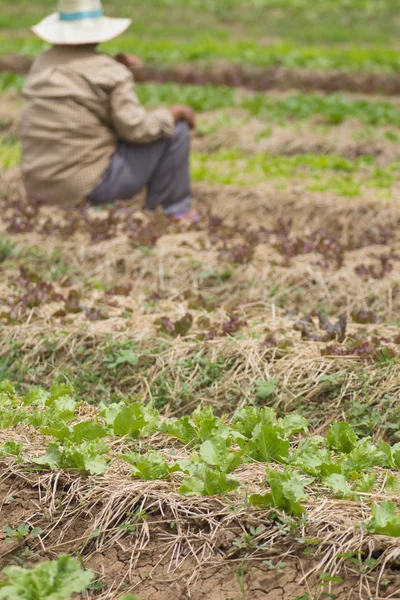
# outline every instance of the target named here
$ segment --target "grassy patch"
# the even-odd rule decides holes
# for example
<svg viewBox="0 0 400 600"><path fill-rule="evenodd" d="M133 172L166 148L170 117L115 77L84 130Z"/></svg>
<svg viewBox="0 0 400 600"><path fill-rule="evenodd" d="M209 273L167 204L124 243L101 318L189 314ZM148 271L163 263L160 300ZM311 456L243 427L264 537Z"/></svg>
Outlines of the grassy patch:
<svg viewBox="0 0 400 600"><path fill-rule="evenodd" d="M130 393L139 398L145 393L158 409L168 413L179 414L202 403L205 397L214 397L213 407L219 412L233 410L238 395L235 385L223 400L218 391L218 382L227 377L236 363L223 356L212 357L202 344L187 347L184 357L171 365L166 358L171 350L171 341L162 340L153 346L141 345L132 340L116 341L107 336L97 342L95 353L91 344L83 338L68 352L67 333L60 332L51 337L43 337L38 345L35 357L27 361L21 343L13 341L3 349L0 359L0 377L13 380L26 391L46 380L52 383L68 383L73 381L75 391L85 402L114 401Z"/></svg>
<svg viewBox="0 0 400 600"><path fill-rule="evenodd" d="M380 169L375 166L372 158L366 156L352 161L333 154L326 155L306 154L294 156L278 156L263 154L247 155L239 149L221 150L214 155L194 153L192 160L193 179L200 181L210 181L220 184L252 185L261 183L272 178L285 180L294 179L311 180L309 184L311 189L336 191L342 195L358 195L361 191L363 185L385 189L389 188L394 184L398 167L397 162L384 169Z"/></svg>
<svg viewBox="0 0 400 600"><path fill-rule="evenodd" d="M0 263L2 263L8 259L12 254L14 251L14 245L12 241L6 238L2 238L4 239L0 239Z"/></svg>
<svg viewBox="0 0 400 600"><path fill-rule="evenodd" d="M22 90L25 80L24 76L11 73L0 73L0 93L3 93L11 89L16 91L20 93Z"/></svg>
<svg viewBox="0 0 400 600"><path fill-rule="evenodd" d="M385 168L378 168L371 157L365 156L352 161L336 154L300 154L295 156L259 154L248 155L236 147L231 150L221 150L214 154L193 152L192 157L192 173L194 181L207 181L223 185L255 185L270 179L279 179L286 181L292 179L309 180L308 187L313 190L320 191L331 190L345 196L356 196L361 193L363 186L389 190L395 182L398 163L394 163ZM0 143L0 168L5 170L17 167L20 160L20 143L4 139Z"/></svg>
<svg viewBox="0 0 400 600"><path fill-rule="evenodd" d="M17 167L19 165L21 152L20 145L18 142L0 137L0 169L6 170Z"/></svg>

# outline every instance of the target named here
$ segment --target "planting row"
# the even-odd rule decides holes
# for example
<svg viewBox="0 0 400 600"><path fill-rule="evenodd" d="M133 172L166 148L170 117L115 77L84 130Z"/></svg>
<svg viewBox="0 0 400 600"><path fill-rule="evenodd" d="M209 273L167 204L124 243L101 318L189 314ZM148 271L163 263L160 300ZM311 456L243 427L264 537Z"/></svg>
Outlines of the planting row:
<svg viewBox="0 0 400 600"><path fill-rule="evenodd" d="M265 93L244 93L231 88L220 86L196 86L190 85L138 83L137 90L140 100L151 109L160 105L182 103L190 105L198 112L210 111L233 108L245 109L251 115L267 121L284 125L289 121L298 121L317 116L322 117L325 123L332 125L339 124L348 119L355 119L366 125L375 127L400 126L400 109L396 103L389 101L370 101L340 94L325 95L309 94L294 94L281 98L270 96ZM20 92L24 86L25 76L3 73L0 77L0 93L12 89Z"/></svg>
<svg viewBox="0 0 400 600"><path fill-rule="evenodd" d="M129 464L132 477L148 481L161 479L181 482L178 492L185 496L211 496L228 494L240 487L240 479L231 474L253 463L266 464L266 494L251 494L246 501L257 508L274 508L298 517L307 511L305 503L318 492L358 502L379 487L381 497L399 495L400 481L394 472L400 470L400 444L391 445L381 440L377 445L369 438L359 438L347 422L333 422L326 436L308 435L308 420L295 413L279 419L271 408L249 407L237 410L231 421L215 416L211 407L196 410L191 417L185 416L178 420L162 420L153 406L123 400L93 409L90 420L76 420L82 413L81 406L74 397L72 389L64 385L54 386L49 393L42 389L35 389L22 397L18 396L10 382L4 380L0 385L1 427L3 431L16 428L21 424L32 427L50 440L44 454L32 455L32 447L24 448L21 442L9 441L0 446L1 458L21 463L21 468L61 470L69 469L78 474L101 475L109 469L112 462L121 461ZM369 532L400 537L400 518L392 501L388 499L372 507L371 521L363 525ZM174 454L183 452L186 457L173 461ZM123 442L123 453L115 450L118 441ZM152 449L158 444L163 451ZM175 441L181 442L180 450Z"/></svg>
<svg viewBox="0 0 400 600"><path fill-rule="evenodd" d="M286 181L292 179L303 181L306 188L312 191L333 191L339 195L352 197L361 195L365 188L381 189L387 196L396 182L396 174L399 168L399 161L395 161L386 167L382 168L376 166L372 157L366 156L352 161L335 154L322 155L314 154L300 154L296 156L278 156L261 153L249 155L236 147L231 150L222 150L214 154L193 152L192 157L192 173L194 181L205 181L221 185L230 185L253 186L274 179ZM5 170L17 167L20 160L20 147L16 141L4 142L0 144L0 168Z"/></svg>
<svg viewBox="0 0 400 600"><path fill-rule="evenodd" d="M222 60L245 66L266 68L283 67L289 69L300 69L357 71L395 74L400 71L400 59L397 50L386 47L347 48L318 46L301 46L289 43L283 43L266 46L257 41L224 39L220 41L218 37L199 35L190 40L182 39L151 38L135 35L125 35L116 42L110 42L104 45L104 50L110 53L123 52L138 54L148 65L166 66L177 65L183 63L211 63ZM30 37L10 36L4 34L0 36L1 55L18 54L29 56L36 55L48 47L41 40Z"/></svg>
<svg viewBox="0 0 400 600"><path fill-rule="evenodd" d="M325 43L380 43L385 44L396 41L398 6L389 0L374 2L367 0L342 0L335 2L328 0L290 0L283 4L277 0L250 0L244 5L241 0L174 0L150 0L141 6L132 0L128 0L123 6L107 3L107 15L125 17L134 14L134 24L132 29L136 34L148 37L193 38L200 32L207 30L211 37L226 39L245 36L250 39L263 40L269 37L309 42ZM15 8L9 4L1 4L0 27L6 29L27 29L54 7L49 0L39 0L33 4L24 0L20 0L18 19L15 18Z"/></svg>

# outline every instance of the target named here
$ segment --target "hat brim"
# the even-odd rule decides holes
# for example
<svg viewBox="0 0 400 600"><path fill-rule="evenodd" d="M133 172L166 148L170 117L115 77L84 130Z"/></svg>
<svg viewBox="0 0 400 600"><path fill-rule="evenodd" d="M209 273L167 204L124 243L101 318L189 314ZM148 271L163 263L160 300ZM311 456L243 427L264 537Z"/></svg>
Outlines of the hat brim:
<svg viewBox="0 0 400 600"><path fill-rule="evenodd" d="M104 17L93 19L84 19L80 21L70 22L64 22L59 19L59 13L54 13L43 20L31 29L39 38L51 44L62 45L76 45L102 43L116 38L127 30L131 23L131 19L123 19Z"/></svg>

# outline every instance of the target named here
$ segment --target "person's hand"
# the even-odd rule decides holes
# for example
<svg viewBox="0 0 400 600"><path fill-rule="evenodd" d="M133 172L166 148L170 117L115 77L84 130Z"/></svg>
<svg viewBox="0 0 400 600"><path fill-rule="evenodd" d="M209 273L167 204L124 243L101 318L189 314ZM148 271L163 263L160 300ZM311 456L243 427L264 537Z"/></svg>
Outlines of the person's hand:
<svg viewBox="0 0 400 600"><path fill-rule="evenodd" d="M114 57L116 61L122 64L129 69L132 70L138 69L143 67L144 65L143 61L138 57L136 56L123 53L119 53Z"/></svg>
<svg viewBox="0 0 400 600"><path fill-rule="evenodd" d="M183 105L174 105L169 109L174 119L175 123L179 121L185 121L189 125L190 129L194 129L196 124L196 116L195 111L191 108L187 106Z"/></svg>

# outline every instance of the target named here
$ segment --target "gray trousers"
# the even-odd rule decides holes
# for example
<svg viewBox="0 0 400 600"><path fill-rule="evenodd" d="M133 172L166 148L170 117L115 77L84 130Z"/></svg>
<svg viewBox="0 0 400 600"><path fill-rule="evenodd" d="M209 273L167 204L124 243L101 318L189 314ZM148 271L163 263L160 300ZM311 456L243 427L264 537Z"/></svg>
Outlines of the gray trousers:
<svg viewBox="0 0 400 600"><path fill-rule="evenodd" d="M188 212L191 208L191 188L189 167L190 145L190 135L189 128L186 122L180 121L176 125L173 137L169 139L162 139L152 143L143 145L120 143L100 184L90 195L87 200L93 205L98 205L111 203L117 200L128 200L147 186L147 196L145 208L153 212L160 205L165 215L180 216Z"/></svg>

